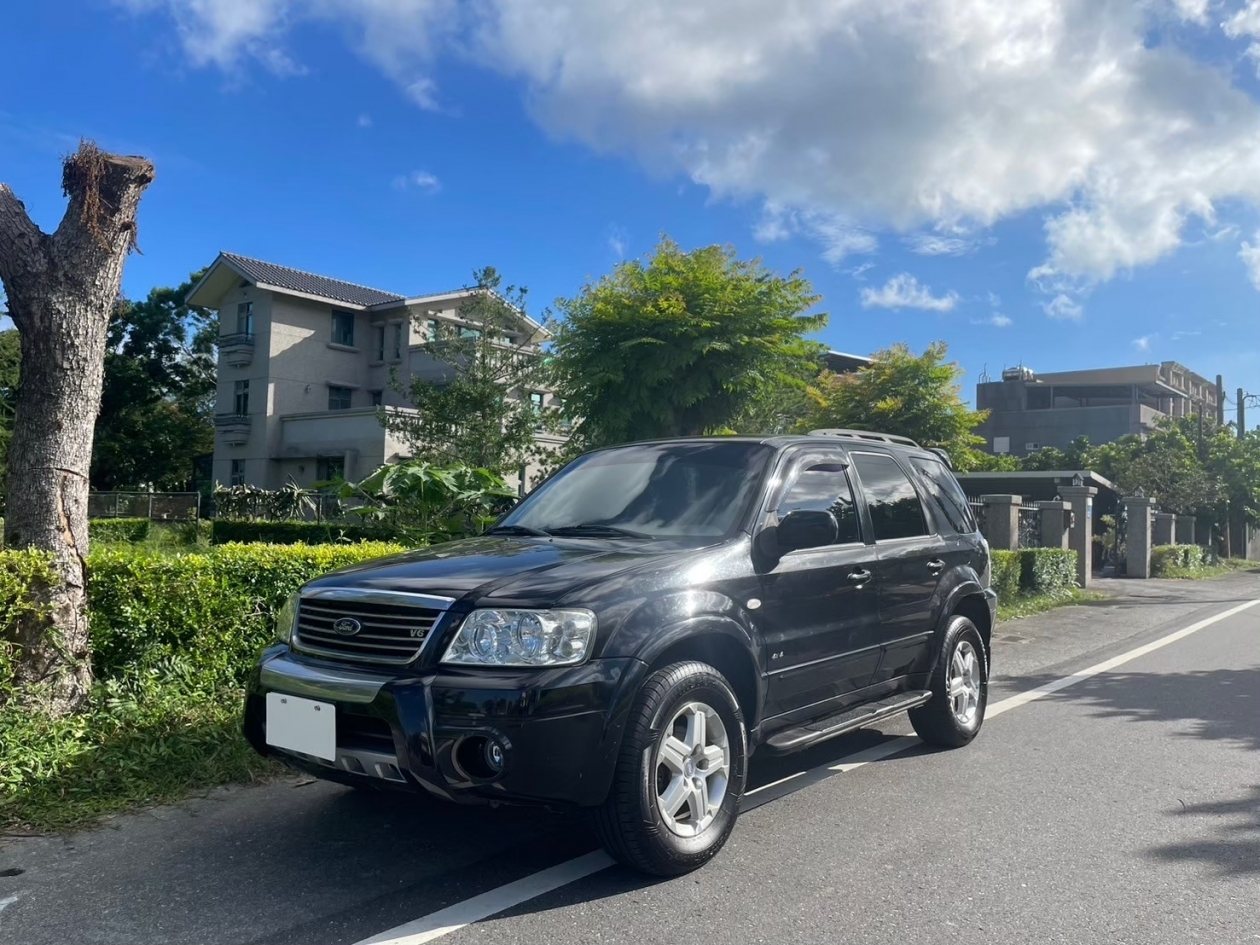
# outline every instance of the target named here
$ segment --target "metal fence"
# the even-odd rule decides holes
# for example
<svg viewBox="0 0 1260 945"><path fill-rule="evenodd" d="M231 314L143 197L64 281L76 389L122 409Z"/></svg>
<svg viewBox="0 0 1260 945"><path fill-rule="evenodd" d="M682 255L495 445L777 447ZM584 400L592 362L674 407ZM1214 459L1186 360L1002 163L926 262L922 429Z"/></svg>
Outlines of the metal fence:
<svg viewBox="0 0 1260 945"><path fill-rule="evenodd" d="M1018 540L1019 548L1024 549L1038 548L1042 546L1041 521L1042 510L1039 503L1032 503L1019 506Z"/></svg>
<svg viewBox="0 0 1260 945"><path fill-rule="evenodd" d="M201 494L196 492L164 493L130 492L90 492L88 503L88 518L144 518L160 521L172 521L195 520L199 515L201 504Z"/></svg>

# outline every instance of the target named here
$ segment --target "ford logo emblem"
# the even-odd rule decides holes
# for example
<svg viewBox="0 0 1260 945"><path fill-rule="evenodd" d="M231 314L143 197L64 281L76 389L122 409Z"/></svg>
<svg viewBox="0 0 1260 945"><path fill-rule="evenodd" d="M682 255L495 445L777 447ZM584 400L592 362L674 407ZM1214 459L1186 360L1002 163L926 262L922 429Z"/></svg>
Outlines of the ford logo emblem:
<svg viewBox="0 0 1260 945"><path fill-rule="evenodd" d="M351 617L344 617L335 621L332 628L335 633L344 636L351 636L359 633L362 628L360 621Z"/></svg>

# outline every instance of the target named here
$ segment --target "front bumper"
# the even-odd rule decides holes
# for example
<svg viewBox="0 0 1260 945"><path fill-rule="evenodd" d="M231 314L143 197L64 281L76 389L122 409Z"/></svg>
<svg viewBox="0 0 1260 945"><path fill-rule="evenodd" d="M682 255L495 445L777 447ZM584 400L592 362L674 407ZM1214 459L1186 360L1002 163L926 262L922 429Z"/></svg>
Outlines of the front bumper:
<svg viewBox="0 0 1260 945"><path fill-rule="evenodd" d="M247 685L244 725L245 736L256 750L317 776L348 783L369 782L430 792L453 801L528 803L589 806L601 803L609 788L629 706L627 681L641 673L644 664L632 659L596 660L577 667L535 670L471 670L447 667L393 674L309 659L280 644L264 652ZM332 762L275 748L266 744L266 693L274 691L335 704L337 717L337 758ZM497 772L478 762L492 741L502 749L503 765Z"/></svg>

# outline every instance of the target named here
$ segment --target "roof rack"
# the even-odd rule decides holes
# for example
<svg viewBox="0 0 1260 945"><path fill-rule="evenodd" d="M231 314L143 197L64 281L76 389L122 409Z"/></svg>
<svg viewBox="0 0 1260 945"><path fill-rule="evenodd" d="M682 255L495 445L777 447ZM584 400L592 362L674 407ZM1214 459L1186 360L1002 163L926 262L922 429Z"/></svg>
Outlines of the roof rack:
<svg viewBox="0 0 1260 945"><path fill-rule="evenodd" d="M809 431L811 436L831 436L852 438L910 446L920 448L918 443L907 437L861 430L828 428Z"/></svg>

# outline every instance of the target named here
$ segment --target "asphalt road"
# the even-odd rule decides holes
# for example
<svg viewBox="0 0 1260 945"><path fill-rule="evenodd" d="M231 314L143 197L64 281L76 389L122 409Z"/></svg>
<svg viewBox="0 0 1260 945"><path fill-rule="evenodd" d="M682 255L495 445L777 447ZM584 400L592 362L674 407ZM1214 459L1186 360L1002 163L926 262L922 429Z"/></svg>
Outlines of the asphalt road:
<svg viewBox="0 0 1260 945"><path fill-rule="evenodd" d="M443 943L736 942L1066 942L1215 943L1260 942L1260 605L1134 657L1133 651L1260 597L1260 576L1241 575L1213 582L1123 584L1118 598L999 627L991 707L1003 706L968 749L934 753L911 741L904 721L842 738L801 756L755 760L748 807L723 855L698 873L663 883L585 860L584 876L440 938ZM437 912L491 899L594 849L580 822L530 811L462 809L290 780L258 788L221 791L183 804L118 818L105 827L67 837L9 840L0 845L0 942L196 942L354 943ZM1063 679L1092 666L1092 674L1065 686ZM1032 691L1042 696L1025 704L1011 696Z"/></svg>

